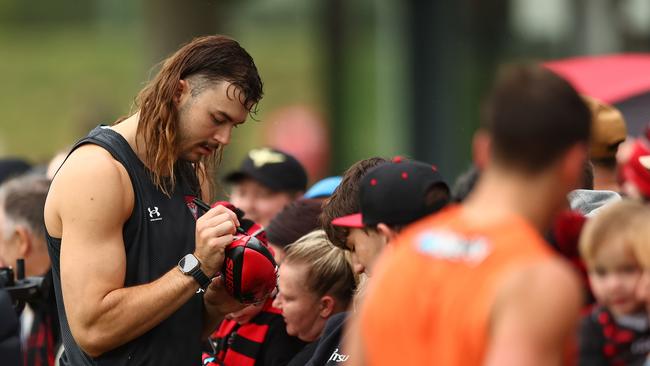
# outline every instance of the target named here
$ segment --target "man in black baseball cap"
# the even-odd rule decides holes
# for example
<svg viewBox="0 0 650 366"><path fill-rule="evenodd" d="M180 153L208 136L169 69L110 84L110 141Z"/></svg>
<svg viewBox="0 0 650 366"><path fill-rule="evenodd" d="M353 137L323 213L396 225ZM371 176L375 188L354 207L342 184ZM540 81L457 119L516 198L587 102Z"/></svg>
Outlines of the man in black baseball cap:
<svg viewBox="0 0 650 366"><path fill-rule="evenodd" d="M427 215L439 210L449 202L450 196L450 190L447 184L434 166L416 161L407 160L397 157L393 161L382 164L369 171L361 180L359 190L360 212L334 219L332 225L349 228L346 244L349 249L356 254L357 259L366 274L370 274L374 262L383 249L399 232L403 227Z"/></svg>
<svg viewBox="0 0 650 366"><path fill-rule="evenodd" d="M292 156L280 150L265 147L249 151L246 157L242 162L238 170L230 173L225 177L225 181L232 185L230 200L231 203L245 212L245 216L265 227L269 224L270 220L288 204L303 195L307 185L307 175L303 166Z"/></svg>

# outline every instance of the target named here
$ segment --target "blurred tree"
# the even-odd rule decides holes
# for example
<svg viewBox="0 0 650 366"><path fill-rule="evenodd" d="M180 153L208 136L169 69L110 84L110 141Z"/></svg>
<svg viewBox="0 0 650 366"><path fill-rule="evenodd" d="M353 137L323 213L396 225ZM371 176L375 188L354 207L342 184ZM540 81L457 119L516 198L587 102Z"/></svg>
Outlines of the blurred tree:
<svg viewBox="0 0 650 366"><path fill-rule="evenodd" d="M218 7L219 1L215 0L144 0L143 12L145 24L145 43L148 47L147 52L152 64L161 60L175 51L181 45L188 42L196 36L217 33L221 30L220 26Z"/></svg>
<svg viewBox="0 0 650 366"><path fill-rule="evenodd" d="M486 2L476 0L446 1L409 0L410 45L410 79L413 89L413 96L410 102L413 119L411 139L415 147L415 156L422 160L436 163L447 178L451 180L464 169L470 159L471 137L478 123L480 99L501 56L501 46L507 37L508 0L498 0Z"/></svg>

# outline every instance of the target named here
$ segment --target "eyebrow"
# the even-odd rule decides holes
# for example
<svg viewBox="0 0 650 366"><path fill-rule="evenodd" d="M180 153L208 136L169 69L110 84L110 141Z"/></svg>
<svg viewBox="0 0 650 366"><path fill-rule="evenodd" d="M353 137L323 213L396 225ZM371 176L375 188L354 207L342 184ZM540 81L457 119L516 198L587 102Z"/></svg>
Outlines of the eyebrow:
<svg viewBox="0 0 650 366"><path fill-rule="evenodd" d="M230 115L223 111L218 110L213 114L217 114L219 115L223 118L230 122L234 122L237 124L240 124L245 122L245 120L243 121L235 122L234 119Z"/></svg>

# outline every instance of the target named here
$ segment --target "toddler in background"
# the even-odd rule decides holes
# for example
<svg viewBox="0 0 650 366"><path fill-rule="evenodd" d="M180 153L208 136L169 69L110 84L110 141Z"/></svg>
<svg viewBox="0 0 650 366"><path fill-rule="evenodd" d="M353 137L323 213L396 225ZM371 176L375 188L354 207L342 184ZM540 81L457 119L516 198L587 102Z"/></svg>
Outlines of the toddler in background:
<svg viewBox="0 0 650 366"><path fill-rule="evenodd" d="M579 246L580 253L587 267L590 285L597 304L582 318L579 335L579 365L643 365L650 348L650 333L644 299L638 293L643 271L642 265L643 261L637 248L650 246L650 208L640 203L624 200L605 208L596 216L588 220L581 235Z"/></svg>

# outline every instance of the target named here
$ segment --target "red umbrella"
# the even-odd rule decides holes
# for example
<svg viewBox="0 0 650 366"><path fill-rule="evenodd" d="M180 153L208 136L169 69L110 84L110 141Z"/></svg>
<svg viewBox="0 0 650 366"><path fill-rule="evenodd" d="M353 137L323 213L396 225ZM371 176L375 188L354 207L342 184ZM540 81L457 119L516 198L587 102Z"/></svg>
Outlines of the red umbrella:
<svg viewBox="0 0 650 366"><path fill-rule="evenodd" d="M578 57L554 61L546 62L544 66L566 79L581 93L589 95L619 108L625 117L629 135L640 135L650 119L650 54L613 54L615 55L592 56Z"/></svg>

